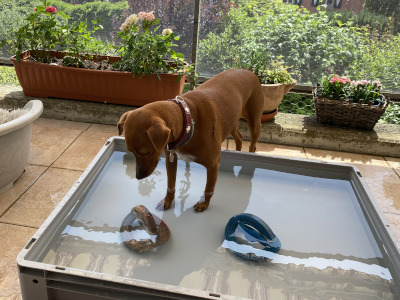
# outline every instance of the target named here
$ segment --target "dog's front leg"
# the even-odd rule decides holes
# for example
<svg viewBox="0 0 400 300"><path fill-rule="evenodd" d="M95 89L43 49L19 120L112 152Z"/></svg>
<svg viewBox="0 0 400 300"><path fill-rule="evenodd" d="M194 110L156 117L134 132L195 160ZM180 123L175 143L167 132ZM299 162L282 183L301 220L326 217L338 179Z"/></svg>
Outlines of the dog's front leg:
<svg viewBox="0 0 400 300"><path fill-rule="evenodd" d="M209 205L211 197L213 196L214 191L218 176L219 166L219 162L218 162L208 167L207 168L207 180L204 194L201 198L201 200L194 206L194 210L197 212L201 212L207 209Z"/></svg>
<svg viewBox="0 0 400 300"><path fill-rule="evenodd" d="M164 151L166 164L167 176L167 192L165 198L157 205L157 209L160 210L166 210L170 208L175 196L175 189L177 170L177 157L176 153L173 154L174 158L172 162L169 159L170 152L168 151Z"/></svg>

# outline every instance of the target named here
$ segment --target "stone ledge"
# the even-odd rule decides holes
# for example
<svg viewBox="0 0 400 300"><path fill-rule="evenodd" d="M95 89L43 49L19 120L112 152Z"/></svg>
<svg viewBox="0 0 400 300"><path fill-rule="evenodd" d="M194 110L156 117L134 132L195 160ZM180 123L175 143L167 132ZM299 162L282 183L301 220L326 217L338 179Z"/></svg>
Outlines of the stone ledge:
<svg viewBox="0 0 400 300"><path fill-rule="evenodd" d="M400 125L376 124L373 130L361 130L329 125L320 125L315 116L309 116L279 113L274 120L263 124L260 140L261 142L332 150L383 156L400 157ZM65 120L112 125L116 125L122 113L136 107L101 103L50 98L46 99L40 98L44 105L44 110L42 117ZM25 96L19 86L0 86L0 108L21 108L30 100L35 98ZM249 139L248 128L245 121L239 121L239 128L245 140Z"/></svg>

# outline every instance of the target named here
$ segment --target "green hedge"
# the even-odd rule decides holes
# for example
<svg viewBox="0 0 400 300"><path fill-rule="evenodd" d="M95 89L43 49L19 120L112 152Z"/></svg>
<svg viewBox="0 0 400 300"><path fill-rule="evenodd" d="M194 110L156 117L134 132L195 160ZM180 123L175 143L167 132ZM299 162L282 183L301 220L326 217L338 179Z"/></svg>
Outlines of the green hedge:
<svg viewBox="0 0 400 300"><path fill-rule="evenodd" d="M55 6L59 10L64 11L67 15L71 16L70 22L88 21L88 29L92 30L92 20L99 19L103 29L96 32L97 37L104 41L112 41L112 40L124 18L122 13L129 8L128 3L126 0L113 3L106 1L102 1L98 0L81 4L72 4L64 2L60 0L48 0L49 5ZM18 28L23 24L23 20L32 9L36 6L42 4L42 1L10 0L2 0L0 4L0 39L7 39L11 38L11 28ZM7 45L0 49L0 56L6 57L10 56L10 47Z"/></svg>
<svg viewBox="0 0 400 300"><path fill-rule="evenodd" d="M83 21L87 21L89 30L93 29L91 21L99 19L103 29L96 32L98 38L104 41L112 41L119 29L119 25L124 21L123 12L124 10L128 9L128 2L124 1L113 3L106 1L98 1L86 2L82 4L72 4L59 0L52 0L51 4L71 17L70 22L76 21L78 22Z"/></svg>

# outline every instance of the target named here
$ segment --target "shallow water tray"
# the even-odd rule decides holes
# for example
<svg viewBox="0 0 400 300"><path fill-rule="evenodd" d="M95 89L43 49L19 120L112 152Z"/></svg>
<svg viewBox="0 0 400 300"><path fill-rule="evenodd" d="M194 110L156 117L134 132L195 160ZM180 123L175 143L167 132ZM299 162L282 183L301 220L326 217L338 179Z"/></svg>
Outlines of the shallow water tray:
<svg viewBox="0 0 400 300"><path fill-rule="evenodd" d="M179 161L175 203L167 212L157 211L156 206L165 195L167 184L164 158L150 177L139 181L135 178L135 161L133 155L126 151L124 138L112 138L105 145L88 168L22 251L17 258L23 299L62 299L236 299L399 299L400 257L388 224L369 191L359 171L353 166L283 158L230 151L223 151L216 190L208 210L202 213L194 213L193 206L203 194L206 177L206 169L198 164ZM243 259L226 249L228 243L224 239L224 229L230 217L244 212L253 214L264 220L279 238L282 244L281 250L266 261L256 262ZM138 254L124 245L119 232L121 222L134 206L143 204L168 225L172 234L169 241L152 252Z"/></svg>

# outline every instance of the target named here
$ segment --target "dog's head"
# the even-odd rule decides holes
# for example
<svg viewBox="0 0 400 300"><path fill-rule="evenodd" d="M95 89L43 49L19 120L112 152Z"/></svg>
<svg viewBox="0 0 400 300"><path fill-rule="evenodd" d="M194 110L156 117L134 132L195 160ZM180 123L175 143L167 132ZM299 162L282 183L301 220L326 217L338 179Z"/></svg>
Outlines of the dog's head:
<svg viewBox="0 0 400 300"><path fill-rule="evenodd" d="M166 125L163 119L143 109L138 109L124 113L121 117L118 124L119 136L125 131L125 138L127 149L134 154L136 161L136 178L140 179L148 177L154 170L156 168L161 155L167 144L170 136L171 130Z"/></svg>

